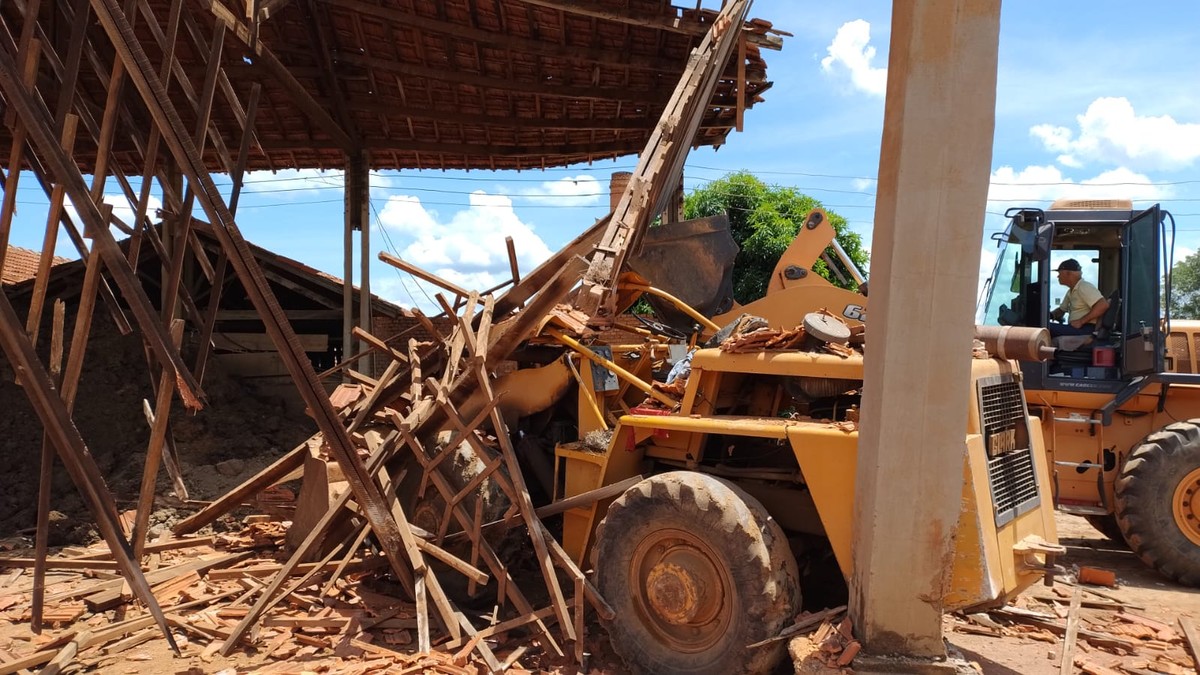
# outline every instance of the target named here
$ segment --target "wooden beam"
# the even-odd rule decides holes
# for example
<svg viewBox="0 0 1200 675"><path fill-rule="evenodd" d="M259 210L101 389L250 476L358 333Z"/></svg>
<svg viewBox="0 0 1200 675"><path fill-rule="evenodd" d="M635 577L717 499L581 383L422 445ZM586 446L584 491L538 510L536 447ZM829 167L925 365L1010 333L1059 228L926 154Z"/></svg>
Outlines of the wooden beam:
<svg viewBox="0 0 1200 675"><path fill-rule="evenodd" d="M664 208L672 190L682 179L683 166L720 75L736 44L740 31L730 29L743 24L750 3L745 0L732 0L724 5L718 17L698 47L674 90L658 124L653 131L607 228L591 257L589 267L574 304L598 325L610 325L615 319L616 283L629 253L637 249L644 233L652 221Z"/></svg>
<svg viewBox="0 0 1200 675"><path fill-rule="evenodd" d="M381 251L378 256L380 260L408 273L433 284L456 295L464 298L469 296L471 292L420 267L399 258L385 251Z"/></svg>
<svg viewBox="0 0 1200 675"><path fill-rule="evenodd" d="M159 379L156 403L154 410L153 424L143 467L143 473L136 513L131 536L135 559L140 560L145 547L150 515L156 490L157 479L167 434L171 405L175 390L174 381L169 370L163 369ZM184 322L178 318L171 322L171 337L177 349L182 341Z"/></svg>
<svg viewBox="0 0 1200 675"><path fill-rule="evenodd" d="M145 336L162 364L167 364L177 375L185 405L196 410L202 406L203 393L183 364L178 351L170 347L170 341L162 324L158 321L141 284L107 227L107 222L91 198L82 177L50 129L47 111L37 105L28 91L22 85L11 57L7 51L0 50L0 87L5 93L7 101L25 121L34 145L49 163L53 174L66 186L67 192L79 213L94 232L94 243L131 308Z"/></svg>
<svg viewBox="0 0 1200 675"><path fill-rule="evenodd" d="M484 47L527 55L536 55L583 63L663 72L668 64L662 59L632 53L628 50L620 50L576 44L560 44L507 32L482 29L469 25L421 15L390 5L380 5L362 0L325 0L324 4L347 9L357 14L384 20L415 31L422 35L435 34L450 36L456 41L469 41Z"/></svg>
<svg viewBox="0 0 1200 675"><path fill-rule="evenodd" d="M55 454L49 438L44 436L42 445L37 514L37 529L35 537L35 560L31 607L31 630L35 633L41 633L44 602L46 559L48 547L50 502ZM55 387L62 388L62 366L65 317L65 303L60 299L54 303L50 354L49 358L50 376ZM31 336L31 344L35 340Z"/></svg>
<svg viewBox="0 0 1200 675"><path fill-rule="evenodd" d="M982 228L960 226L984 218L993 148L1000 0L971 2L915 1L894 4L881 154L872 245L871 358L866 362L856 475L852 574L850 578L850 613L866 653L943 659L942 598L950 581L956 526L959 518L969 400L964 396L946 396L947 391L962 391L971 380L971 355L961 347L972 340Z"/></svg>
<svg viewBox="0 0 1200 675"><path fill-rule="evenodd" d="M201 6L207 7L218 21L222 22L249 48L255 62L263 64L271 73L273 82L283 87L288 93L294 103L331 138L336 145L349 152L357 148L353 140L328 113L325 108L312 98L305 87L296 80L288 67L281 62L275 54L260 41L253 40L250 29L238 19L232 12L215 0L198 0Z"/></svg>

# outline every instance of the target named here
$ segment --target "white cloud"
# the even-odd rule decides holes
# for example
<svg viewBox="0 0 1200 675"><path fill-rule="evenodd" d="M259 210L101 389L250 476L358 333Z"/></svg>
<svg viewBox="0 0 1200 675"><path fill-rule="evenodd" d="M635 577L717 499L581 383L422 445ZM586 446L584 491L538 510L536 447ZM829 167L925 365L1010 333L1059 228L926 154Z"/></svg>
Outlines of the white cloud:
<svg viewBox="0 0 1200 675"><path fill-rule="evenodd" d="M1078 130L1047 124L1033 126L1029 131L1048 150L1062 154L1057 161L1067 166L1080 166L1085 162L1135 167L1144 170L1174 170L1190 167L1200 156L1200 123L1182 123L1169 116L1139 116L1128 99L1121 97L1105 97L1094 100L1083 114L1076 117Z"/></svg>
<svg viewBox="0 0 1200 675"><path fill-rule="evenodd" d="M856 178L852 180L852 186L854 190L862 192L873 191L877 185L877 179L861 178Z"/></svg>
<svg viewBox="0 0 1200 675"><path fill-rule="evenodd" d="M1060 199L1131 199L1137 202L1153 202L1169 198L1172 194L1171 186L1153 184L1147 176L1122 167L1103 172L1094 177L1077 181L1065 176L1059 168L1054 166L1030 166L1018 171L1009 166L1002 166L992 173L989 191L989 211L1001 211L1008 207L1028 205Z"/></svg>
<svg viewBox="0 0 1200 675"><path fill-rule="evenodd" d="M131 227L135 226L134 217L134 209L124 195L106 194L102 200L113 207L113 215L122 222ZM68 196L64 202L64 208L71 219L81 231L85 228L85 224L82 220L78 211ZM161 200L151 194L147 201L147 212L152 222L158 222L156 211L162 207ZM123 232L113 229L114 235L120 238L127 236Z"/></svg>
<svg viewBox="0 0 1200 675"><path fill-rule="evenodd" d="M528 272L550 256L552 252L529 224L523 223L513 210L511 198L500 195L489 195L480 189L469 195L469 207L454 213L448 221L443 222L437 211L427 210L416 196L398 195L391 196L379 214L380 224L393 234L401 258L468 289L482 290L492 287L511 276L505 239L512 236L521 273Z"/></svg>
<svg viewBox="0 0 1200 675"><path fill-rule="evenodd" d="M541 183L539 187L522 189L519 194L531 201L550 204L563 207L589 206L601 203L601 200L608 196L607 186L600 183L595 177L588 175L580 175Z"/></svg>
<svg viewBox="0 0 1200 675"><path fill-rule="evenodd" d="M848 73L850 81L854 88L872 95L881 97L885 94L887 79L887 68L871 65L877 54L876 48L870 45L870 25L867 21L859 19L842 24L827 49L828 55L821 62L822 69L828 74Z"/></svg>

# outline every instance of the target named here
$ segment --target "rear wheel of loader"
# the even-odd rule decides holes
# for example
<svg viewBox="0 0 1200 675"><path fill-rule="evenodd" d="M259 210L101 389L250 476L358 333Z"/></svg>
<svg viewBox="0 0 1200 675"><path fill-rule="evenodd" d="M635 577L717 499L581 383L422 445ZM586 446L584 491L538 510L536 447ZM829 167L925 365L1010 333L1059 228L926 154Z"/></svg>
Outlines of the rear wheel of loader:
<svg viewBox="0 0 1200 675"><path fill-rule="evenodd" d="M759 502L734 485L708 475L691 472L673 472L648 478L626 491L610 506L597 531L592 561L599 590L616 611L614 619L606 623L613 649L638 673L769 673L784 654L785 641L747 650L747 645L776 636L801 605L797 567L784 533Z"/></svg>
<svg viewBox="0 0 1200 675"><path fill-rule="evenodd" d="M1130 547L1145 562L1167 577L1189 586L1200 586L1200 419L1170 425L1146 438L1125 463L1116 484L1118 523Z"/></svg>
<svg viewBox="0 0 1200 675"><path fill-rule="evenodd" d="M1108 514L1106 515L1086 515L1084 517L1090 525L1111 541L1122 546L1128 546L1115 515Z"/></svg>

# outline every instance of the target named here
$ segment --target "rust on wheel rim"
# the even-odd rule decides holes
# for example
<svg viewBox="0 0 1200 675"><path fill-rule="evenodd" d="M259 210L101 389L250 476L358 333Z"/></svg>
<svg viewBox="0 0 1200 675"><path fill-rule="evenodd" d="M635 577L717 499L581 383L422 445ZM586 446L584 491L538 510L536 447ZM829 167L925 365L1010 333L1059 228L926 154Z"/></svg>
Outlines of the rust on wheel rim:
<svg viewBox="0 0 1200 675"><path fill-rule="evenodd" d="M630 561L630 578L638 611L647 629L659 640L678 652L695 653L709 648L721 640L730 626L735 598L732 593L732 582L727 567L711 547L696 535L680 530L668 528L653 532L640 542Z"/></svg>
<svg viewBox="0 0 1200 675"><path fill-rule="evenodd" d="M1177 525L1184 535L1196 545L1200 545L1200 467L1187 474L1175 489L1172 504L1173 515Z"/></svg>

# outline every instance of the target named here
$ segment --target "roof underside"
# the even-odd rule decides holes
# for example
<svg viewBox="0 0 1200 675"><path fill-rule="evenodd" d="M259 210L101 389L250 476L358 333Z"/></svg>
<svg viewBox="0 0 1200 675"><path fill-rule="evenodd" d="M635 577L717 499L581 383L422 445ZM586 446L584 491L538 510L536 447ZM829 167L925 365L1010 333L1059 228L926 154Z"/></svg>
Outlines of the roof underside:
<svg viewBox="0 0 1200 675"><path fill-rule="evenodd" d="M209 141L204 159L211 172L229 173L241 142L242 128L255 82L262 85L246 169L344 168L348 150L364 149L374 169L531 169L611 158L638 152L644 147L686 65L691 49L699 43L716 12L676 8L661 0L622 0L600 3L567 0L256 0L261 12L256 22L246 19L246 0L186 0L175 50L188 84L173 76L169 90L188 128L194 128L197 92L202 91L217 18L213 10L237 22L224 36L221 60L229 85L219 85L211 116L220 137ZM696 138L696 145L721 145L736 123L739 109L737 50L720 80ZM114 137L113 160L129 173L140 174L148 115L132 85L125 84L126 112ZM101 26L93 21L88 28L94 50L84 57L79 90L99 120L106 99L114 54ZM760 48L781 44L766 21L746 24L744 107L751 107L770 86ZM82 3L41 2L40 24L61 54L70 35L69 6ZM152 63L161 63L165 50L142 14L134 27ZM96 146L88 134L82 134L73 155L85 172L95 167ZM162 26L169 26L170 0L141 2ZM250 43L266 48L296 80L292 87ZM18 3L3 3L0 13L19 26ZM328 116L324 125L303 104L306 95ZM42 62L42 84L56 81L52 64ZM12 133L0 130L0 152L7 156ZM330 130L329 119L345 134Z"/></svg>

